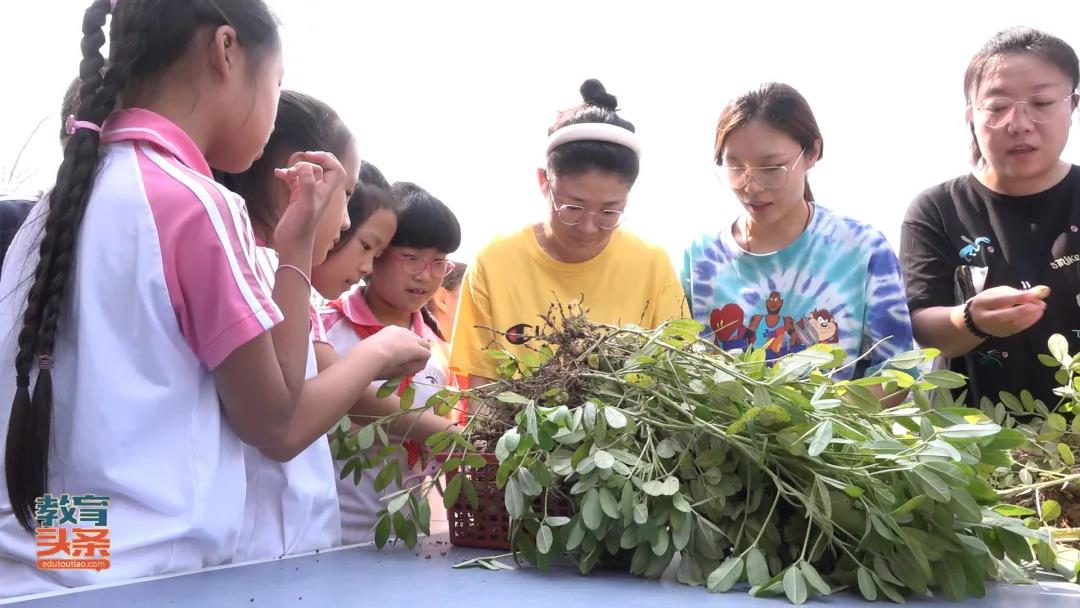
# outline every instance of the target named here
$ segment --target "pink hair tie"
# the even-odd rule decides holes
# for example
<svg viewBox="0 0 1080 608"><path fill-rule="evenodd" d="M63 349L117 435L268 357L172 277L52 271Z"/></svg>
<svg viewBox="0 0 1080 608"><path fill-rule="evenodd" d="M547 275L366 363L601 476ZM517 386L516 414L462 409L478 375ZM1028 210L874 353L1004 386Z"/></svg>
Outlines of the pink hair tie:
<svg viewBox="0 0 1080 608"><path fill-rule="evenodd" d="M115 11L115 10L118 0L110 0L110 9L111 11Z"/></svg>
<svg viewBox="0 0 1080 608"><path fill-rule="evenodd" d="M78 129L88 129L100 133L101 131L101 127L94 123L87 121L83 121L77 120L74 114L68 116L65 123L65 132L69 135L74 135Z"/></svg>
<svg viewBox="0 0 1080 608"><path fill-rule="evenodd" d="M52 356L48 355L40 355L37 362L39 370L48 370L52 369L53 365L53 360Z"/></svg>

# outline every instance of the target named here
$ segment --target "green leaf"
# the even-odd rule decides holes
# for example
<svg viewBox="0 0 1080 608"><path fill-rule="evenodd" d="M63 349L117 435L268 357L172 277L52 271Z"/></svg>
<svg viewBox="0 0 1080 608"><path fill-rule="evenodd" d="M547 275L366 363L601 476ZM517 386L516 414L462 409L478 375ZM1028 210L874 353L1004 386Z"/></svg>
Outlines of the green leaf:
<svg viewBox="0 0 1080 608"><path fill-rule="evenodd" d="M545 554L549 553L552 547L553 539L553 534L551 528L546 525L541 525L537 533L536 540L536 547L539 552Z"/></svg>
<svg viewBox="0 0 1080 608"><path fill-rule="evenodd" d="M527 468L519 468L516 474L520 490L527 496L533 497L539 495L542 491L542 487L535 479L531 473Z"/></svg>
<svg viewBox="0 0 1080 608"><path fill-rule="evenodd" d="M870 571L860 566L857 573L857 579L859 590L865 599L869 601L876 601L878 593L876 585L871 575Z"/></svg>
<svg viewBox="0 0 1080 608"><path fill-rule="evenodd" d="M377 389L376 396L379 399L383 399L392 395L399 388L402 379L393 379L385 382Z"/></svg>
<svg viewBox="0 0 1080 608"><path fill-rule="evenodd" d="M833 425L831 421L825 421L820 423L808 448L808 455L811 457L817 457L824 451L833 438Z"/></svg>
<svg viewBox="0 0 1080 608"><path fill-rule="evenodd" d="M1002 528L997 529L998 538L1005 550L1006 554L1011 560L1017 564L1022 564L1032 559L1032 552L1031 547L1026 539L1018 534Z"/></svg>
<svg viewBox="0 0 1080 608"><path fill-rule="evenodd" d="M1007 504L1003 504L993 507L993 510L999 514L1008 517L1026 517L1036 515L1034 510L1022 506Z"/></svg>
<svg viewBox="0 0 1080 608"><path fill-rule="evenodd" d="M938 434L947 438L954 439L977 439L995 435L1002 429L999 425L992 423L983 423L979 424L958 424L943 428L938 430Z"/></svg>
<svg viewBox="0 0 1080 608"><path fill-rule="evenodd" d="M1015 413L1022 413L1025 411L1019 399L1010 393L1004 391L1000 391L998 396L1000 401L1011 411Z"/></svg>
<svg viewBox="0 0 1080 608"><path fill-rule="evenodd" d="M935 578L945 597L954 601L959 601L965 597L967 587L966 576L961 563L962 557L955 556L955 554L949 554L940 566L935 572L936 576Z"/></svg>
<svg viewBox="0 0 1080 608"><path fill-rule="evenodd" d="M966 534L958 534L957 539L967 552L978 555L990 555L991 553L989 548L986 543L976 536L970 536Z"/></svg>
<svg viewBox="0 0 1080 608"><path fill-rule="evenodd" d="M851 384L846 385L848 397L849 395L853 404L858 407L869 413L878 413L882 410L880 400L869 388Z"/></svg>
<svg viewBox="0 0 1080 608"><path fill-rule="evenodd" d="M857 486L850 485L845 487L843 490L845 494L852 498L858 498L864 495L865 491L861 488Z"/></svg>
<svg viewBox="0 0 1080 608"><path fill-rule="evenodd" d="M482 456L478 454L467 454L462 459L464 466L475 469L482 469L488 465L488 461Z"/></svg>
<svg viewBox="0 0 1080 608"><path fill-rule="evenodd" d="M805 603L807 599L808 592L806 580L800 569L794 566L792 566L787 569L783 579L783 586L785 594L791 603L798 605Z"/></svg>
<svg viewBox="0 0 1080 608"><path fill-rule="evenodd" d="M599 501L603 512L612 519L619 519L621 516L617 500L611 490L606 487L600 487L598 490Z"/></svg>
<svg viewBox="0 0 1080 608"><path fill-rule="evenodd" d="M754 586L763 585L769 580L771 576L764 555L760 549L756 546L749 549L745 556L745 563L747 578L750 584Z"/></svg>
<svg viewBox="0 0 1080 608"><path fill-rule="evenodd" d="M441 473L446 474L456 470L460 468L462 463L462 459L458 457L448 459L441 465L439 469Z"/></svg>
<svg viewBox="0 0 1080 608"><path fill-rule="evenodd" d="M676 451L673 442L669 439L664 439L656 445L656 452L659 457L664 459L671 458L676 454Z"/></svg>
<svg viewBox="0 0 1080 608"><path fill-rule="evenodd" d="M520 436L516 428L511 428L504 433L498 440L495 447L495 452L497 459L501 462L505 461L517 448L520 442Z"/></svg>
<svg viewBox="0 0 1080 608"><path fill-rule="evenodd" d="M663 483L659 480L650 480L642 484L642 490L650 496L658 497L663 495L664 488Z"/></svg>
<svg viewBox="0 0 1080 608"><path fill-rule="evenodd" d="M655 556L663 556L667 551L670 540L668 532L666 528L660 528L657 532L656 538L651 547Z"/></svg>
<svg viewBox="0 0 1080 608"><path fill-rule="evenodd" d="M1049 571L1053 571L1057 561L1057 556L1052 546L1048 543L1044 541L1038 541L1035 545L1035 554L1040 566L1045 570Z"/></svg>
<svg viewBox="0 0 1080 608"><path fill-rule="evenodd" d="M402 392L400 399L400 409L407 410L412 407L416 391L414 384L410 383Z"/></svg>
<svg viewBox="0 0 1080 608"><path fill-rule="evenodd" d="M1071 364L1071 358L1068 352L1069 348L1067 339L1062 334L1053 334L1048 341L1048 345L1051 356L1058 360L1061 364L1066 366Z"/></svg>
<svg viewBox="0 0 1080 608"><path fill-rule="evenodd" d="M1046 418L1046 425L1054 431L1062 433L1066 432L1068 425L1067 421L1062 415L1055 413L1051 413Z"/></svg>
<svg viewBox="0 0 1080 608"><path fill-rule="evenodd" d="M633 512L633 521L639 525L644 525L648 520L648 510L647 505L643 502L634 503Z"/></svg>
<svg viewBox="0 0 1080 608"><path fill-rule="evenodd" d="M927 462L922 465L931 469L945 481L950 487L965 487L969 482L971 477L967 474L958 466L950 462L938 461Z"/></svg>
<svg viewBox="0 0 1080 608"><path fill-rule="evenodd" d="M603 510L600 502L598 490L594 488L587 491L582 502L582 517L584 525L587 529L595 531L600 527L603 517Z"/></svg>
<svg viewBox="0 0 1080 608"><path fill-rule="evenodd" d="M450 478L443 494L443 503L445 508L450 509L455 505L460 494L464 477L462 474L457 474Z"/></svg>
<svg viewBox="0 0 1080 608"><path fill-rule="evenodd" d="M940 502L948 502L950 498L949 486L939 477L928 469L923 466L918 466L912 470L924 491L931 499Z"/></svg>
<svg viewBox="0 0 1080 608"><path fill-rule="evenodd" d="M1063 443L1058 443L1056 446L1059 454L1066 465L1072 466L1076 464L1075 456L1069 446ZM1080 419L1080 415L1073 419L1075 420Z"/></svg>
<svg viewBox="0 0 1080 608"><path fill-rule="evenodd" d="M912 512L913 511L924 503L929 498L925 493L912 498L896 508L893 512L894 515L900 515Z"/></svg>
<svg viewBox="0 0 1080 608"><path fill-rule="evenodd" d="M575 519L573 524L570 526L568 536L567 534L566 549L568 551L573 551L580 546L585 536L586 531L580 519Z"/></svg>
<svg viewBox="0 0 1080 608"><path fill-rule="evenodd" d="M684 496L680 492L674 495L672 500L674 508L681 512L687 513L691 513L691 506Z"/></svg>
<svg viewBox="0 0 1080 608"><path fill-rule="evenodd" d="M593 461L597 469L604 470L609 470L615 465L615 458L608 452L604 450L598 450L592 455Z"/></svg>
<svg viewBox="0 0 1080 608"><path fill-rule="evenodd" d="M957 520L969 523L976 524L981 523L983 516L980 508L968 492L962 489L953 489L952 496L949 505L955 515Z"/></svg>
<svg viewBox="0 0 1080 608"><path fill-rule="evenodd" d="M708 575L706 585L711 592L721 593L730 590L742 575L743 571L743 561L741 557L730 557Z"/></svg>
<svg viewBox="0 0 1080 608"><path fill-rule="evenodd" d="M396 478L400 472L400 461L396 459L391 459L386 464L382 470L377 475L373 483L374 490L380 492L389 486L390 482Z"/></svg>
<svg viewBox="0 0 1080 608"><path fill-rule="evenodd" d="M798 566L809 585L821 595L830 595L832 592L830 585L822 578L820 574L810 562L806 561L801 561Z"/></svg>
<svg viewBox="0 0 1080 608"><path fill-rule="evenodd" d="M1055 522L1061 517L1062 509L1059 503L1054 500L1047 500L1042 502L1042 521L1048 524L1051 524Z"/></svg>
<svg viewBox="0 0 1080 608"><path fill-rule="evenodd" d="M629 384L647 390L651 389L656 386L656 381L652 376L642 373L634 372L626 375L624 378Z"/></svg>
<svg viewBox="0 0 1080 608"><path fill-rule="evenodd" d="M679 492L680 487L679 480L673 476L665 477L661 482L661 493L665 496L673 496Z"/></svg>
<svg viewBox="0 0 1080 608"><path fill-rule="evenodd" d="M515 405L527 405L533 402L531 400L516 393L508 391L497 394L496 399L504 403Z"/></svg>
<svg viewBox="0 0 1080 608"><path fill-rule="evenodd" d="M954 389L965 387L967 383L966 379L960 374L946 370L939 370L924 375L923 379L929 382L939 388Z"/></svg>
<svg viewBox="0 0 1080 608"><path fill-rule="evenodd" d="M534 405L531 404L526 407L525 411L526 429L529 436L539 444L538 423L536 409Z"/></svg>
<svg viewBox="0 0 1080 608"><path fill-rule="evenodd" d="M984 447L988 449L996 449L1003 450L1012 449L1021 446L1026 442L1026 438L1020 431L1010 428L1002 428Z"/></svg>
<svg viewBox="0 0 1080 608"><path fill-rule="evenodd" d="M387 510L390 513L396 513L409 501L410 494L406 492L394 498L388 503Z"/></svg>
<svg viewBox="0 0 1080 608"><path fill-rule="evenodd" d="M462 487L466 495L469 504L471 508L475 509L479 507L479 502L477 492L472 480L466 477L462 483Z"/></svg>
<svg viewBox="0 0 1080 608"><path fill-rule="evenodd" d="M507 511L511 518L516 519L521 519L525 510L525 500L524 495L518 485L517 480L512 477L507 480L504 490L504 501Z"/></svg>
<svg viewBox="0 0 1080 608"><path fill-rule="evenodd" d="M375 528L375 535L374 540L376 547L380 548L384 547L389 538L392 523L389 514L384 511L378 518Z"/></svg>
<svg viewBox="0 0 1080 608"><path fill-rule="evenodd" d="M904 585L892 572L888 565L888 562L883 558L881 556L875 555L873 561L874 570L873 573L880 579L902 587Z"/></svg>
<svg viewBox="0 0 1080 608"><path fill-rule="evenodd" d="M356 435L357 439L357 448L360 450L367 450L373 446L375 438L375 425L369 424L360 428Z"/></svg>
<svg viewBox="0 0 1080 608"><path fill-rule="evenodd" d="M690 515L677 530L673 530L672 538L672 542L676 551L681 551L687 547L691 538L691 533L694 526L694 516Z"/></svg>
<svg viewBox="0 0 1080 608"><path fill-rule="evenodd" d="M917 368L927 361L934 359L941 352L934 349L927 349L925 350L913 350L904 352L894 356L889 359L888 363L892 368L903 370Z"/></svg>
<svg viewBox="0 0 1080 608"><path fill-rule="evenodd" d="M1057 368L1061 366L1061 363L1055 358L1045 354L1039 354L1038 359L1043 365L1052 368Z"/></svg>
<svg viewBox="0 0 1080 608"><path fill-rule="evenodd" d="M624 413L617 408L610 406L606 406L603 411L607 424L612 429L624 429L627 425L627 419Z"/></svg>

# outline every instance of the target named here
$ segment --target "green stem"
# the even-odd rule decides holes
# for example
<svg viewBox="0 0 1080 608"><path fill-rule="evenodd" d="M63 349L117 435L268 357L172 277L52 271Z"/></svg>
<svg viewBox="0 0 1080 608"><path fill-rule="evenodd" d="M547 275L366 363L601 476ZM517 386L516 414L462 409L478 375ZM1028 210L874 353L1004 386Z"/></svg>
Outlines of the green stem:
<svg viewBox="0 0 1080 608"><path fill-rule="evenodd" d="M1036 490L1065 484L1072 481L1080 480L1080 474L1074 474L1065 476L1060 479L1021 486L1004 490L998 490L998 495L1004 498L1023 493L1030 490Z"/></svg>

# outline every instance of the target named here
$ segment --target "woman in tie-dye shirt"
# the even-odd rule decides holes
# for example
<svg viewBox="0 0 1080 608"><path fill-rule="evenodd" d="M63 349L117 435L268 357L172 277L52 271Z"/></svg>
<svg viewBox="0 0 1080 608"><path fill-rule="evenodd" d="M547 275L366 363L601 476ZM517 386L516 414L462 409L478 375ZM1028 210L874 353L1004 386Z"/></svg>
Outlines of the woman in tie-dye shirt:
<svg viewBox="0 0 1080 608"><path fill-rule="evenodd" d="M770 83L728 102L718 124L715 153L718 174L729 184L743 208L740 216L697 239L685 252L682 279L694 317L707 325L708 336L725 349L765 348L769 360L821 343L838 344L845 349L849 363L879 343L860 366L851 366L837 374L842 377L878 367L891 356L912 348L910 320L896 257L880 231L832 211L815 202L805 175L822 156L823 142L816 121L805 99L789 85Z"/></svg>

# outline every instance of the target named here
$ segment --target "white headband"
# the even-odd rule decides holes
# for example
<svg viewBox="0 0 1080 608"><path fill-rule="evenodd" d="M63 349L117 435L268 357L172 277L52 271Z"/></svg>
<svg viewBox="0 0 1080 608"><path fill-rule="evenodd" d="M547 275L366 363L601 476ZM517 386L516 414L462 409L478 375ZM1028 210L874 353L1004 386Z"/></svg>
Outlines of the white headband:
<svg viewBox="0 0 1080 608"><path fill-rule="evenodd" d="M560 128L549 136L546 151L547 156L556 148L567 143L578 141L597 141L614 143L629 148L640 158L641 154L640 145L635 133L619 126L606 123L577 123Z"/></svg>

